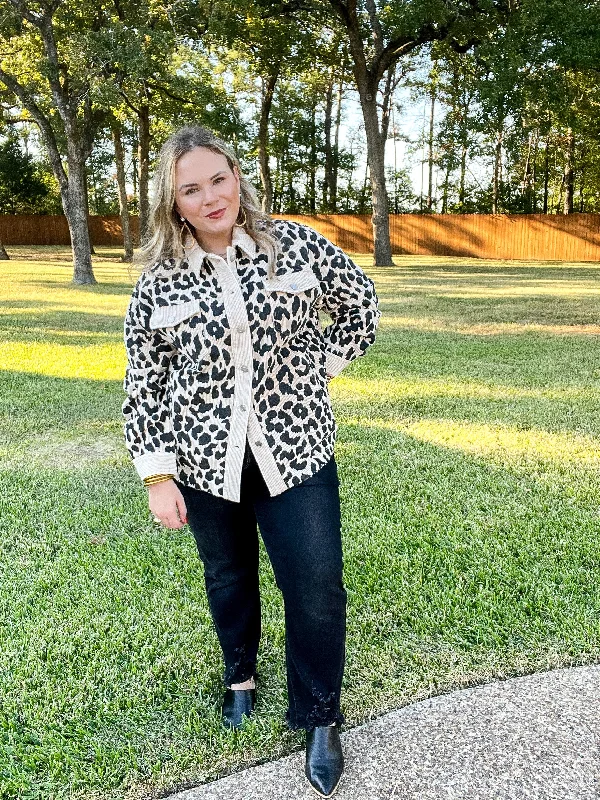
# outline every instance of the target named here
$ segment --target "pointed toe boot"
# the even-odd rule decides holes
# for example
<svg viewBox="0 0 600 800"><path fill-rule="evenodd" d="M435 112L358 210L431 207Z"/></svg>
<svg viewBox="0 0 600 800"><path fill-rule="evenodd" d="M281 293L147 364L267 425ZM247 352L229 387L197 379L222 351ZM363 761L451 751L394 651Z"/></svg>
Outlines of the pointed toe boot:
<svg viewBox="0 0 600 800"><path fill-rule="evenodd" d="M339 732L337 725L333 726L319 726L307 732L306 747L306 759L305 774L311 786L320 797L329 798L335 793L344 769L344 762Z"/></svg>
<svg viewBox="0 0 600 800"><path fill-rule="evenodd" d="M245 718L249 718L254 710L256 699L256 689L234 689L227 688L224 695L222 709L222 721L226 728L239 728L242 724Z"/></svg>

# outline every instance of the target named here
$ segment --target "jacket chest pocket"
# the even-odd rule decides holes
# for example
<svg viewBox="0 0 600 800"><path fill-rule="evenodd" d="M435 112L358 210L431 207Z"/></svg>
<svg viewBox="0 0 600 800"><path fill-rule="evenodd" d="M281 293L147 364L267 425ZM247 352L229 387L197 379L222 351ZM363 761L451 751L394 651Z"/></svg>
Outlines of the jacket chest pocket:
<svg viewBox="0 0 600 800"><path fill-rule="evenodd" d="M159 331L166 341L170 343L176 351L195 366L199 366L208 356L210 348L206 333L206 328L200 301L195 300L185 302L156 307L150 316L149 325L151 329Z"/></svg>
<svg viewBox="0 0 600 800"><path fill-rule="evenodd" d="M304 324L310 315L311 307L322 294L317 277L311 271L305 270L303 271L275 277L264 281L264 285L271 308L271 321L276 331L285 339L295 335Z"/></svg>

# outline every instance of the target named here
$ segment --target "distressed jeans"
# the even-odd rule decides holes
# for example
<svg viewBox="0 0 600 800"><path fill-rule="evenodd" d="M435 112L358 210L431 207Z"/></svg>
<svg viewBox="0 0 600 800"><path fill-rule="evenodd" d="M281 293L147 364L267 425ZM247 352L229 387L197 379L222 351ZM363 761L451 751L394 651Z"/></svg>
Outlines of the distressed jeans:
<svg viewBox="0 0 600 800"><path fill-rule="evenodd" d="M210 610L223 653L225 665L223 678L226 685L245 681L256 674L256 662L261 630L261 617L258 574L259 552L257 524L263 539L285 607L285 644L288 698L287 722L290 727L309 730L316 726L345 721L340 709L340 693L345 659L346 593L343 583L339 481L334 457L310 478L274 497L270 496L259 469L247 444L242 473L240 503L232 502L186 486L177 481L186 503L188 521L204 566L205 583Z"/></svg>

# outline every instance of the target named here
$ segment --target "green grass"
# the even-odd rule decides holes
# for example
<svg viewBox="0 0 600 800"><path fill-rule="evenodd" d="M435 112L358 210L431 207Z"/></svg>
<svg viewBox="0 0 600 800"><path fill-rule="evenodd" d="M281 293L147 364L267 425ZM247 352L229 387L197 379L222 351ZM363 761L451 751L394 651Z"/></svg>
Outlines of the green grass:
<svg viewBox="0 0 600 800"><path fill-rule="evenodd" d="M600 265L477 261L468 259L399 257L395 269L370 269L367 257L356 257L375 279L383 313L377 344L330 384L339 424L337 456L342 484L345 573L349 599L348 650L342 703L350 726L423 697L501 677L600 659L600 468L600 370L598 363ZM14 248L15 261L0 264L0 325L3 340L0 380L0 798L138 799L189 786L301 747L302 735L286 731L282 605L263 550L264 633L260 653L260 707L255 721L233 736L220 728L221 661L204 594L201 569L189 530L169 531L151 523L144 494L121 441L122 318L133 281L113 250L102 250L95 262L98 287L72 287L68 251L60 248Z"/></svg>

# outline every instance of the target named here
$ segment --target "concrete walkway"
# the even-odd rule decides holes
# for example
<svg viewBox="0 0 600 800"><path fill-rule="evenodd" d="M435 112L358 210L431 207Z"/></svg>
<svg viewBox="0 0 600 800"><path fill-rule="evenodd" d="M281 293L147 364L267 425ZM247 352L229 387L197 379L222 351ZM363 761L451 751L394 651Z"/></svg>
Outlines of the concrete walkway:
<svg viewBox="0 0 600 800"><path fill-rule="evenodd" d="M560 670L488 684L413 704L341 734L347 768L335 796L337 800L547 800L600 800L600 666ZM209 784L171 796L171 800L283 800L290 798L313 799L317 797L303 776L304 752L299 752L280 760L252 768Z"/></svg>

